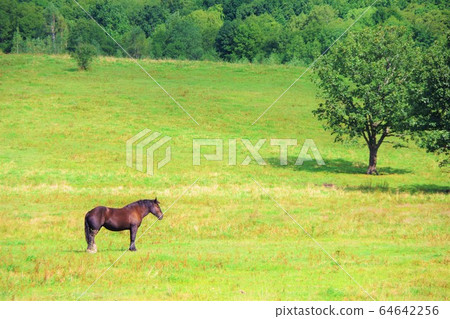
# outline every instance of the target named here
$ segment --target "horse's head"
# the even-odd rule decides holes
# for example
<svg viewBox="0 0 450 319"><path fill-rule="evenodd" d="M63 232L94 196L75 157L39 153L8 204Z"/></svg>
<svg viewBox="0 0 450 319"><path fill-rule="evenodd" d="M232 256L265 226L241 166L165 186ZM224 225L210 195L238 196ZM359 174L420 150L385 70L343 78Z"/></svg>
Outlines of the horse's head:
<svg viewBox="0 0 450 319"><path fill-rule="evenodd" d="M155 216L160 220L163 218L163 214L161 210L159 205L160 203L157 199L156 197L155 199L151 201L152 203L149 208L151 213Z"/></svg>

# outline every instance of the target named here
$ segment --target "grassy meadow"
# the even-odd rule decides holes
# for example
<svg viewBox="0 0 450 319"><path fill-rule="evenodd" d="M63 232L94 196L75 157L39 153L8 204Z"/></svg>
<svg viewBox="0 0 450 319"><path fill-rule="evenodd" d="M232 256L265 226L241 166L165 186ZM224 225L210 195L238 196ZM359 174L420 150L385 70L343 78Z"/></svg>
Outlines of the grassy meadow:
<svg viewBox="0 0 450 319"><path fill-rule="evenodd" d="M96 239L99 253L85 254L84 214L97 205L119 207L139 199L158 197L164 211L196 180L200 178L137 243L138 252L128 252L83 295L81 300L369 300L368 296L254 183L253 178L315 238L376 300L449 300L449 171L439 167L435 157L411 144L398 150L387 142L380 147L378 162L379 176L365 176L369 153L364 144L338 144L311 113L319 101L309 72L254 125L250 125L302 72L304 68L291 66L141 60L142 64L197 121L197 125L149 78L131 60L100 57L87 72L78 71L75 62L67 56L0 55L0 300L76 300L129 246L129 233L101 230ZM151 176L125 165L125 141L146 128L171 137L172 161ZM238 165L248 155L240 138L248 138L254 143L261 138L268 139L260 152L268 165L228 166L228 139L238 139ZM192 138L224 138L224 161L203 161L201 166L192 166ZM297 167L294 162L305 139L313 139L327 165L319 166L313 161ZM299 146L289 148L289 166L279 166L278 147L269 144L270 138L298 138ZM156 220L149 214L139 230L138 236ZM163 159L164 147L156 153Z"/></svg>

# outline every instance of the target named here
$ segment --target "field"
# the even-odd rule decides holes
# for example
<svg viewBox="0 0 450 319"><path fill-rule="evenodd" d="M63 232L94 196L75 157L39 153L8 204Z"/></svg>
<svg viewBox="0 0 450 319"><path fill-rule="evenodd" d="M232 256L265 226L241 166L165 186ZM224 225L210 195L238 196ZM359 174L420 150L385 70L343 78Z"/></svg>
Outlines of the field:
<svg viewBox="0 0 450 319"><path fill-rule="evenodd" d="M197 125L149 78L129 59L99 58L88 72L78 71L74 61L66 56L0 55L0 300L77 300L135 300L370 300L369 296L332 261L253 180L254 179L333 256L358 283L376 300L449 300L449 172L438 166L436 158L411 144L399 149L385 143L379 151L379 176L365 176L368 154L364 144L339 144L310 113L319 102L310 73L303 78L255 125L250 125L302 71L301 67L219 63L143 60L142 64L197 121ZM164 219L154 224L136 243L138 251L125 253L86 293L81 295L128 247L130 235L102 230L96 238L98 254L86 254L83 224L85 212L98 205L119 207L142 198L158 198L165 210L185 191L184 195L168 210ZM125 142L146 127L171 137L172 161L151 176L125 165ZM224 161L202 161L200 166L192 166L192 138L224 138ZM295 167L295 159L305 139L313 139L327 165L319 167L314 161ZM260 152L268 165L239 165L248 154L240 140L245 138L252 140L268 139ZM270 145L271 138L297 138L300 146L290 148L289 165L279 166L278 148ZM228 139L238 139L238 166L228 166ZM157 219L149 215L139 230L138 237ZM162 159L164 148L155 153Z"/></svg>

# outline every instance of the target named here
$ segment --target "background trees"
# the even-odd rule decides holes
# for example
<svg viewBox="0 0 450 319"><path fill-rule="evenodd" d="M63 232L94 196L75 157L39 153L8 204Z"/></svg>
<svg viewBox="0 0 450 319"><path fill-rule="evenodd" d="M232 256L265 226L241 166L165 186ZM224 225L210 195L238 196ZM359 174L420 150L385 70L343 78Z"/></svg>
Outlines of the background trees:
<svg viewBox="0 0 450 319"><path fill-rule="evenodd" d="M186 17L188 21L190 21L195 25L199 27L201 35L203 52L209 52L210 55L215 55L214 44L219 31L223 24L223 10L221 5L216 5L211 7L206 10L196 10L192 12Z"/></svg>
<svg viewBox="0 0 450 319"><path fill-rule="evenodd" d="M141 28L145 33L146 37L150 37L157 26L164 23L166 21L170 14L167 8L153 4L146 4L141 7L138 6L135 12L132 13L130 20L131 23Z"/></svg>
<svg viewBox="0 0 450 319"><path fill-rule="evenodd" d="M293 63L305 65L311 62L333 42L367 7L372 2L365 0L350 1L310 0L117 0L86 0L81 3L92 15L118 42L134 51L133 57L200 59L281 63ZM20 43L19 52L53 53L73 52L79 43L89 43L95 46L99 54L121 56L122 54L113 43L86 15L74 2L63 0L5 0L0 2L0 49L6 53L18 51L13 49L13 39L16 31L15 43ZM400 0L380 0L353 26L352 30L381 25L390 26L403 26L412 37L415 45L427 49L437 40L441 41L450 27L449 10L446 1ZM182 29L182 37L173 33Z"/></svg>
<svg viewBox="0 0 450 319"><path fill-rule="evenodd" d="M276 53L279 46L279 38L281 34L281 25L271 16L267 14L264 14L260 16L251 15L238 25L234 38L234 46L232 55L239 59L244 57L250 61L261 61L263 57L267 57L272 53Z"/></svg>
<svg viewBox="0 0 450 319"><path fill-rule="evenodd" d="M201 59L203 52L201 30L191 19L187 19L179 15L173 15L165 25L161 25L157 27L153 40L153 49L152 53L154 57L160 58L165 57L176 59L189 59L196 60Z"/></svg>
<svg viewBox="0 0 450 319"><path fill-rule="evenodd" d="M150 48L150 44L148 39L147 39L143 30L139 26L135 26L121 37L121 44L128 53L134 58L138 59L144 56L148 56Z"/></svg>
<svg viewBox="0 0 450 319"><path fill-rule="evenodd" d="M88 43L96 47L99 54L106 55L114 55L117 51L117 47L115 43L108 37L104 33L95 23L95 22L89 19L81 18L76 21L71 28L68 38L67 47L67 51L74 52L79 44L84 43Z"/></svg>
<svg viewBox="0 0 450 319"><path fill-rule="evenodd" d="M45 26L44 31L46 35L50 36L51 42L51 52L49 53L57 54L65 52L67 45L68 29L67 24L64 18L59 11L53 4L54 3L50 3L44 10Z"/></svg>

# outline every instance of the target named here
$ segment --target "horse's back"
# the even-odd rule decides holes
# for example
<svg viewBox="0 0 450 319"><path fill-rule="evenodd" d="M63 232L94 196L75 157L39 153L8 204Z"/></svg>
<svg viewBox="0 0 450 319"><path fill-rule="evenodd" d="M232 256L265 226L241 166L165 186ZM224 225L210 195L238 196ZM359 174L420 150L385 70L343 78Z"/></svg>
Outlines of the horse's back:
<svg viewBox="0 0 450 319"><path fill-rule="evenodd" d="M104 206L97 206L86 213L86 216L90 216L98 214L103 214L108 208Z"/></svg>
<svg viewBox="0 0 450 319"><path fill-rule="evenodd" d="M140 211L134 207L128 207L126 206L122 208L108 208L108 210L106 214L108 220L109 219L113 219L118 221L119 223L124 224L128 223L133 222L137 223L138 221L140 224L141 219L142 219Z"/></svg>

